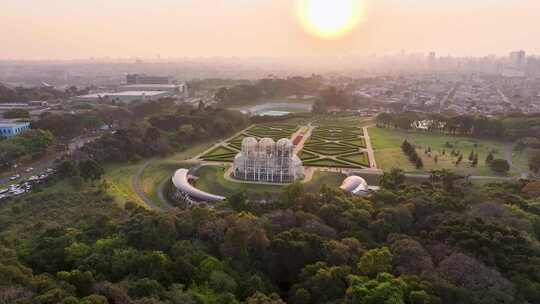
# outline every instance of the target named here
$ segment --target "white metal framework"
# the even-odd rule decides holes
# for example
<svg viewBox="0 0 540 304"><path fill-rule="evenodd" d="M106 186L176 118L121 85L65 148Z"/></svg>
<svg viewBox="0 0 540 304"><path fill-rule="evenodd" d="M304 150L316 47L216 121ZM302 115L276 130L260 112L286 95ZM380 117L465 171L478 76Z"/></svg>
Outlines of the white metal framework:
<svg viewBox="0 0 540 304"><path fill-rule="evenodd" d="M217 195L210 194L195 188L188 182L189 176L189 170L185 169L180 169L175 172L172 178L172 182L175 188L175 189L172 195L174 199L178 201L182 201L190 205L195 204L198 202L213 202L225 200L225 197Z"/></svg>
<svg viewBox="0 0 540 304"><path fill-rule="evenodd" d="M233 174L235 178L240 180L261 182L282 183L290 183L303 177L304 172L301 160L294 153L294 146L290 139L280 139L276 144L272 138L267 138L261 139L258 143L255 138L250 137L244 139L242 143L242 151L235 157L233 169Z"/></svg>

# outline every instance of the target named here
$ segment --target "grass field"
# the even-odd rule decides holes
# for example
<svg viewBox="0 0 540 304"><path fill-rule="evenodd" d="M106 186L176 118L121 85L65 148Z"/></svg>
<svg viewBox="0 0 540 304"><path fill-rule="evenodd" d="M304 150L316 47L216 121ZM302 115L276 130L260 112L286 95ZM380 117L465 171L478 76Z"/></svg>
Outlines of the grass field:
<svg viewBox="0 0 540 304"><path fill-rule="evenodd" d="M149 164L147 168L143 172L141 179L141 186L144 193L152 200L158 204L164 204L164 203L158 194L161 185L169 180L177 169L182 168L188 168L193 165L182 163L186 160L208 149L213 143L213 142L206 142L197 144L183 151L162 159L158 159Z"/></svg>
<svg viewBox="0 0 540 304"><path fill-rule="evenodd" d="M199 189L211 193L225 196L229 196L239 192L246 191L251 196L259 196L267 193L275 195L281 193L283 189L283 186L265 185L251 184L234 182L227 180L224 176L226 168L221 166L207 166L199 169L197 173L198 179L194 182L194 186Z"/></svg>
<svg viewBox="0 0 540 304"><path fill-rule="evenodd" d="M129 201L133 202L142 206L146 206L145 202L137 195L132 186L132 178L137 172L142 164L142 161L134 164L119 164L109 165L105 167L106 173L104 177L110 185L108 192L113 196L118 204L122 205Z"/></svg>
<svg viewBox="0 0 540 304"><path fill-rule="evenodd" d="M315 192L319 190L324 185L329 187L336 188L340 186L346 177L344 174L337 173L331 172L316 171L313 176L312 180L309 183L305 184L305 190L308 192Z"/></svg>
<svg viewBox="0 0 540 304"><path fill-rule="evenodd" d="M227 168L220 166L207 166L199 169L197 173L198 179L193 183L196 188L214 194L229 196L242 191L246 191L249 197L253 197L258 198L266 196L276 197L282 193L286 186L253 184L233 182L225 179L224 175ZM317 171L310 182L304 185L306 190L312 192L319 190L322 185L326 185L332 187L339 187L345 177L343 174Z"/></svg>
<svg viewBox="0 0 540 304"><path fill-rule="evenodd" d="M465 137L453 136L441 134L422 133L388 129L376 128L374 127L369 129L372 144L375 151L375 155L379 168L386 170L394 168L400 168L406 171L426 171L441 169L450 169L464 174L481 175L493 175L492 170L487 166L485 159L491 151L496 158L507 158L507 144L503 142ZM401 145L405 139L417 147L417 151L424 163L424 169L417 170L404 154L401 150ZM527 161L526 153L513 153L511 158L514 164L510 174L519 174L523 168ZM479 162L476 168L471 167L468 161L468 157L472 150L478 154L478 158ZM463 162L456 167L455 162L457 157L451 155L451 150L459 151L463 156ZM432 151L431 156L425 153L425 149L429 147ZM434 162L436 154L438 161ZM447 152L443 156L443 151Z"/></svg>

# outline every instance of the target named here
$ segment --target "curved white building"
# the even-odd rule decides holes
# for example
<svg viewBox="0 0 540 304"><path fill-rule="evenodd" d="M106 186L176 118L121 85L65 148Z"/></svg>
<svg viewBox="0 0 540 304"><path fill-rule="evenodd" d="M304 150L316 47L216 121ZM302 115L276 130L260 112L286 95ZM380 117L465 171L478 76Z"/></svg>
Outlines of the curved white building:
<svg viewBox="0 0 540 304"><path fill-rule="evenodd" d="M350 176L345 179L340 187L340 189L353 194L356 195L364 195L368 194L370 189L369 188L368 183L362 177L356 176Z"/></svg>
<svg viewBox="0 0 540 304"><path fill-rule="evenodd" d="M290 183L303 177L304 173L302 163L298 156L294 154L294 146L290 139L281 139L276 143L272 138L267 138L261 139L258 143L255 138L250 137L243 139L242 146L242 151L234 158L233 177L240 180L261 182L284 183Z"/></svg>
<svg viewBox="0 0 540 304"><path fill-rule="evenodd" d="M196 188L189 183L188 178L189 170L185 169L180 169L175 172L172 178L172 182L175 188L175 190L173 194L173 198L179 201L184 201L190 205L202 202L208 202L206 203L221 201L225 200L225 197L220 196L207 193Z"/></svg>

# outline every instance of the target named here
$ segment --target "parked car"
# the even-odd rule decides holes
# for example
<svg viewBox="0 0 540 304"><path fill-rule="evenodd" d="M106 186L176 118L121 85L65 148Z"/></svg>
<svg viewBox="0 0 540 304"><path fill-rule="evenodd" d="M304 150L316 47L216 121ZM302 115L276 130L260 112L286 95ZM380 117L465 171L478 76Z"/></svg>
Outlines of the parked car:
<svg viewBox="0 0 540 304"><path fill-rule="evenodd" d="M7 193L9 190L10 189L6 188L4 189L0 189L0 195L3 194Z"/></svg>
<svg viewBox="0 0 540 304"><path fill-rule="evenodd" d="M14 197L15 196L18 196L23 194L27 192L26 190L22 189L18 190L17 190L12 193Z"/></svg>
<svg viewBox="0 0 540 304"><path fill-rule="evenodd" d="M26 170L24 171L28 173L33 171L35 169L32 167L30 167L26 169Z"/></svg>
<svg viewBox="0 0 540 304"><path fill-rule="evenodd" d="M12 176L8 179L12 180L12 181L20 178L20 176L21 175L17 174Z"/></svg>

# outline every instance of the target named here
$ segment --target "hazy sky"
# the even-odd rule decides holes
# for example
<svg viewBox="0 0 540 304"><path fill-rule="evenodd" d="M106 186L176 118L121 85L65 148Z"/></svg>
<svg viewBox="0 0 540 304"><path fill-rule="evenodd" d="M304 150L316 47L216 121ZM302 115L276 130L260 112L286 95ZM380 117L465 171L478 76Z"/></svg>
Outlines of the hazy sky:
<svg viewBox="0 0 540 304"><path fill-rule="evenodd" d="M512 50L521 49L540 54L540 0L364 0L363 18L353 32L338 40L323 40L308 34L298 21L296 0L49 0L0 0L0 59L50 59L101 57L154 57L159 54L163 57L232 56L276 56L389 54L404 50L410 52L427 52L432 50L441 55L472 55L505 54Z"/></svg>

